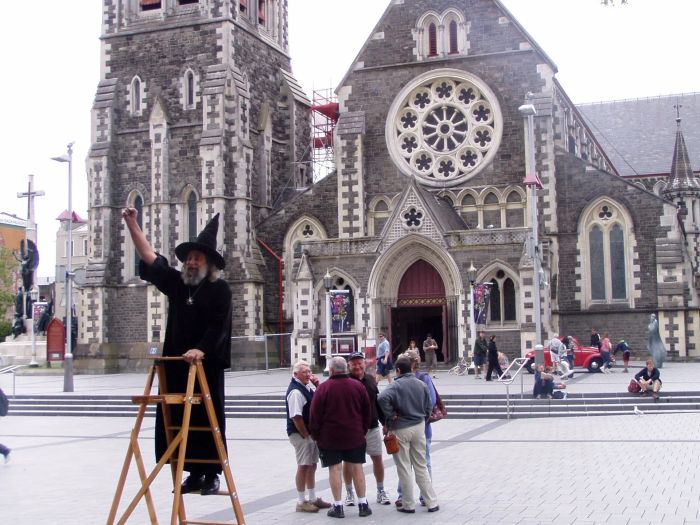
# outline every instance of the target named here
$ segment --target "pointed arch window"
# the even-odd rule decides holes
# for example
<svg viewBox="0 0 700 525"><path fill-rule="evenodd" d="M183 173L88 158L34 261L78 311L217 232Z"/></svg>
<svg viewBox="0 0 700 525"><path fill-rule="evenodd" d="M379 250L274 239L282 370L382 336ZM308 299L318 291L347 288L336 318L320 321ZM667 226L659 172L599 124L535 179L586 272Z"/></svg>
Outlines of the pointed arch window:
<svg viewBox="0 0 700 525"><path fill-rule="evenodd" d="M587 221L583 230L587 238L584 245L588 252L587 276L588 280L588 297L592 303L606 303L628 301L629 265L627 253L629 225L625 216L617 206L610 202L604 201L593 207L587 216Z"/></svg>
<svg viewBox="0 0 700 525"><path fill-rule="evenodd" d="M435 23L430 23L428 27L428 56L432 57L437 56L438 52L437 45L437 28Z"/></svg>
<svg viewBox="0 0 700 525"><path fill-rule="evenodd" d="M460 212L463 219L470 229L476 229L479 225L479 213L476 200L473 194L467 194L462 199Z"/></svg>
<svg viewBox="0 0 700 525"><path fill-rule="evenodd" d="M456 21L452 20L449 24L448 28L449 38L449 54L458 54L458 27Z"/></svg>
<svg viewBox="0 0 700 525"><path fill-rule="evenodd" d="M483 218L483 228L502 228L501 219L501 209L498 196L494 192L490 192L484 197Z"/></svg>
<svg viewBox="0 0 700 525"><path fill-rule="evenodd" d="M258 0L258 22L259 24L264 26L266 21L266 0Z"/></svg>
<svg viewBox="0 0 700 525"><path fill-rule="evenodd" d="M525 223L524 216L525 218L525 206L524 199L518 191L513 190L508 195L506 199L506 204L505 219L507 228L516 228L523 227Z"/></svg>
<svg viewBox="0 0 700 525"><path fill-rule="evenodd" d="M491 285L490 289L489 324L499 325L501 326L511 324L517 322L517 313L516 290L515 284L512 278L508 277L502 269L498 269L490 281Z"/></svg>
<svg viewBox="0 0 700 525"><path fill-rule="evenodd" d="M193 108L195 105L195 82L194 73L189 69L185 74L185 103L187 108Z"/></svg>
<svg viewBox="0 0 700 525"><path fill-rule="evenodd" d="M141 196L137 195L134 200L133 206L137 212L137 223L140 229L143 229L143 200ZM135 277L139 275L139 268L140 258L136 250L134 249L133 269Z"/></svg>
<svg viewBox="0 0 700 525"><path fill-rule="evenodd" d="M187 199L187 237L188 241L192 241L196 240L197 236L197 197L194 191L191 191Z"/></svg>
<svg viewBox="0 0 700 525"><path fill-rule="evenodd" d="M160 9L161 7L161 0L140 0L140 6L142 10L143 11L147 11Z"/></svg>
<svg viewBox="0 0 700 525"><path fill-rule="evenodd" d="M130 99L131 113L137 115L141 114L141 82L138 77L134 77L131 84L130 93Z"/></svg>

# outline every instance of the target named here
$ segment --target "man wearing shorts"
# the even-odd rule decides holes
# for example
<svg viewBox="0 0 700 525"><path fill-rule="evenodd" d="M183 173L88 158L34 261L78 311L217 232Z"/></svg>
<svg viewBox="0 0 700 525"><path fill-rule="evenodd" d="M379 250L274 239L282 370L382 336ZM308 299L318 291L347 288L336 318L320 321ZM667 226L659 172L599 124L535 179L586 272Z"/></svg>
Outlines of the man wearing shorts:
<svg viewBox="0 0 700 525"><path fill-rule="evenodd" d="M390 373L393 367L391 357L391 349L389 341L386 339L385 334L380 332L378 335L379 340L379 344L377 348L377 369L376 378L378 384L382 379L386 379L390 384L392 381Z"/></svg>
<svg viewBox="0 0 700 525"><path fill-rule="evenodd" d="M478 334L478 338L475 343L473 352L473 356L475 368L475 379L481 379L481 374L482 368L485 363L488 350L488 344L485 337L485 333L481 330Z"/></svg>
<svg viewBox="0 0 700 525"><path fill-rule="evenodd" d="M377 503L389 506L390 500L384 489L384 475L382 433L379 425L380 421L384 426L384 419L383 414L377 405L378 387L375 379L366 374L366 362L363 353L354 353L349 356L348 361L350 376L361 382L364 386L368 394L371 417L370 427L366 434L366 451L373 463L373 471L377 487ZM343 467L343 476L346 488L345 506L355 506L355 497L352 485L352 478L350 465L346 463Z"/></svg>
<svg viewBox="0 0 700 525"><path fill-rule="evenodd" d="M315 473L319 455L318 447L311 437L308 429L310 408L315 388L319 383L318 379L312 374L309 365L304 361L298 361L293 368L293 377L286 393L287 431L290 442L294 448L298 465L295 479L298 496L296 512L317 512L321 508L330 508L331 505L315 495ZM308 498L305 497L308 489Z"/></svg>
<svg viewBox="0 0 700 525"><path fill-rule="evenodd" d="M371 414L368 394L364 386L359 382L349 376L347 363L343 357L333 357L329 363L330 378L320 385L313 397L311 404L309 429L313 438L317 442L322 466L329 468L329 481L334 501L332 506L328 511L328 516L336 518L344 518L342 495L342 462L349 463L352 477L358 497L359 517L365 517L372 514L365 495L365 481L363 467L365 460L366 444L365 437L370 425Z"/></svg>

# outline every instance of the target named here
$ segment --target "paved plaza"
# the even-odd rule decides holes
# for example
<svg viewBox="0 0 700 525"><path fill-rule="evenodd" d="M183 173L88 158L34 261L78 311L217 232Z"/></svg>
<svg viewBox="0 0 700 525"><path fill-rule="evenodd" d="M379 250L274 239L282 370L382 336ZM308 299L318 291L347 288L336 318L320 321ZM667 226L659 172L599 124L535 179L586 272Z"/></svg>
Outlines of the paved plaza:
<svg viewBox="0 0 700 525"><path fill-rule="evenodd" d="M414 515L399 514L394 507L373 504L375 486L370 467L366 468L372 516L359 519L356 508L346 508L345 522L453 524L535 524L539 523L612 524L700 524L700 484L695 476L700 467L700 414L695 413L630 416L607 416L504 420L472 419L447 419L435 424L432 455L434 482L442 510L432 515L420 507ZM106 520L133 422L130 418L80 417L10 417L0 419L0 441L13 449L10 462L0 466L0 524L94 525ZM295 513L294 456L286 437L283 419L229 419L227 433L232 470L248 525L333 523L324 513L307 514ZM76 394L139 394L143 387L144 374L123 374L111 376L75 376ZM227 394L284 392L289 372L230 374ZM187 495L184 500L189 518L234 519L225 497ZM667 363L663 370L664 390L700 390L700 364ZM572 390L609 392L625 386L630 375L581 374L570 386ZM442 373L435 383L442 393L504 391L503 385L486 384L471 377L452 377ZM61 393L62 377L17 376L17 393ZM172 499L169 472L163 470L152 489L160 523L168 523ZM146 419L140 442L148 468L153 465L153 419ZM386 484L393 501L397 477L393 461L386 456ZM324 499L330 499L326 470L318 468L317 490ZM149 522L143 501L128 523L144 524ZM132 496L139 487L134 466L124 496ZM0 385L10 394L12 378L1 376ZM524 376L529 389L532 376Z"/></svg>

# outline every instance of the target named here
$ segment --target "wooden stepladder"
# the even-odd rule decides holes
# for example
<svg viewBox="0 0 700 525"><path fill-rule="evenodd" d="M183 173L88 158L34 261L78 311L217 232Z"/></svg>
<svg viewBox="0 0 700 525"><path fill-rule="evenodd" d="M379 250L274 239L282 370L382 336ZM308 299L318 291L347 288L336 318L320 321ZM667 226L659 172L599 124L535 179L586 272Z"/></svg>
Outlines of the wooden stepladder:
<svg viewBox="0 0 700 525"><path fill-rule="evenodd" d="M170 462L173 481L173 498L170 525L200 524L205 525L246 525L233 480L226 451L211 397L202 362L196 361L190 364L186 389L185 393L170 393L166 386L165 361L184 360L180 357L158 357L149 371L143 395L132 397L132 402L139 405L138 412L108 518L107 525L125 524L141 498L145 498L151 524L159 524L150 490L150 486L166 463ZM184 501L181 491L183 468L186 463L217 463L221 465L228 491L219 491L219 495L229 495L236 521L191 520L186 517ZM168 448L150 473L146 473L138 441L138 437L148 404L161 404ZM189 459L185 457L189 432L211 432L218 452L218 459ZM119 520L115 521L132 458L136 464L141 483L141 487L128 506ZM190 425L192 405L203 403L208 417L209 426L196 427ZM181 426L173 426L170 411L170 405L183 405L183 413ZM151 395L153 380L157 374L160 391L160 395ZM195 382L198 382L200 393L195 393Z"/></svg>

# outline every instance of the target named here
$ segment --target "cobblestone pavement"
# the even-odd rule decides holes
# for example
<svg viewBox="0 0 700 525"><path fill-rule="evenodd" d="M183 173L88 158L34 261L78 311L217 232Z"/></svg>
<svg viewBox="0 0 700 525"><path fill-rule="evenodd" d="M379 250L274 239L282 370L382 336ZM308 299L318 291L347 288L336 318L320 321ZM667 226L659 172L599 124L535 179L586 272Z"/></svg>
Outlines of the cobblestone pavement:
<svg viewBox="0 0 700 525"><path fill-rule="evenodd" d="M578 417L511 420L445 420L435 423L432 454L434 481L442 510L432 515L419 508L415 515L398 514L393 506L380 506L373 502L375 486L370 467L366 468L372 516L359 519L356 508L346 509L346 520L365 523L506 524L572 523L579 524L700 524L700 485L695 478L700 466L700 413L637 415ZM0 420L0 442L12 448L11 461L0 465L0 524L94 525L106 521L133 423L131 418L23 417L11 415ZM307 514L295 513L294 454L286 438L283 419L228 419L228 443L233 473L248 525L329 523L326 513ZM76 376L76 395L87 393L136 394L142 392L144 374L124 374L117 376ZM289 376L286 372L267 375L237 375L228 382L227 394L282 392ZM234 519L225 497L187 495L184 500L189 518ZM699 391L700 365L671 363L664 367L664 389ZM629 374L582 374L570 386L583 391L619 391L629 380ZM441 392L503 392L503 386L486 384L469 377L454 378L443 374L435 381ZM160 522L167 524L172 500L169 473L165 470L157 478L152 491ZM61 387L37 377L17 377L17 393L59 393ZM148 470L153 466L153 419L146 419L140 441ZM397 478L392 459L386 455L386 485L393 500ZM324 499L330 499L326 470L318 468L316 489ZM133 466L123 500L134 496L139 486ZM129 523L148 524L145 503L141 502ZM0 387L12 389L11 379L0 377Z"/></svg>

